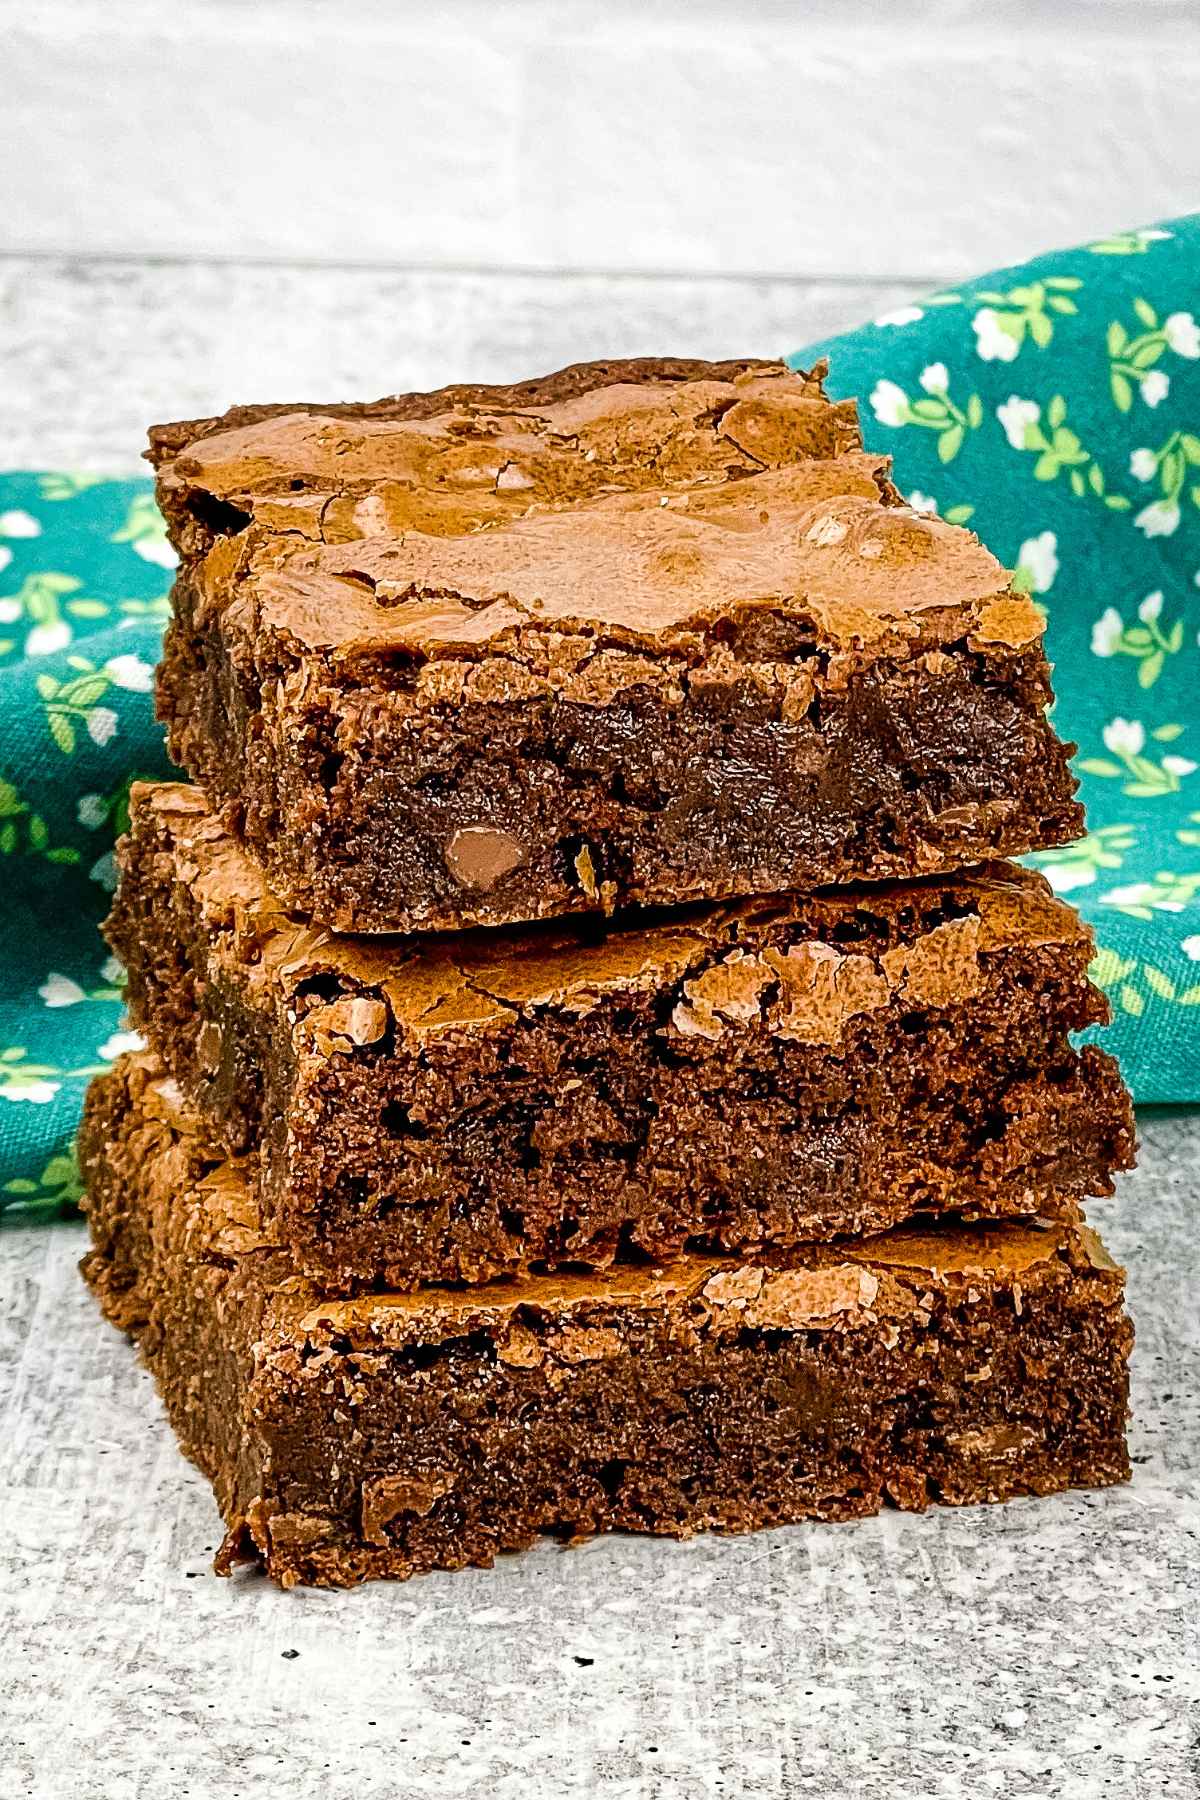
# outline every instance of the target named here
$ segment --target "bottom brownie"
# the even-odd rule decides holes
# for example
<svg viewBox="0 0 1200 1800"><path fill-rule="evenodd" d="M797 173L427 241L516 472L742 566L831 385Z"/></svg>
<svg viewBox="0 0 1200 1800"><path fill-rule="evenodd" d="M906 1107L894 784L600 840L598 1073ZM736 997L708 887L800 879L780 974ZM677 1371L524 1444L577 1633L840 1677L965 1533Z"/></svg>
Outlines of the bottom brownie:
<svg viewBox="0 0 1200 1800"><path fill-rule="evenodd" d="M992 1500L1126 1478L1127 1360L1133 1332L1122 1307L1123 1276L1088 1230L1068 1224L941 1225L743 1263L722 1256L409 1294L325 1300L264 1233L250 1190L233 1164L216 1162L197 1137L170 1080L145 1083L135 1106L119 1073L93 1085L81 1140L93 1245L83 1268L110 1321L136 1335L185 1449L212 1480L227 1529L216 1567L258 1558L281 1583L337 1584L489 1562L545 1533L739 1531L806 1518L847 1519L895 1505Z"/></svg>

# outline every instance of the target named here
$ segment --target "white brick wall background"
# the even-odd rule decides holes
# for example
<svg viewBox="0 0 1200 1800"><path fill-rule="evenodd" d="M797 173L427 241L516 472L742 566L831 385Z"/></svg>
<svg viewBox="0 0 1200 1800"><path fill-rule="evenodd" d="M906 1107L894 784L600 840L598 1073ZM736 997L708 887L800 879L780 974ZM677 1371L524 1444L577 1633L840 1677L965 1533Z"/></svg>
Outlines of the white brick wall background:
<svg viewBox="0 0 1200 1800"><path fill-rule="evenodd" d="M1200 201L1200 140L1194 107L1200 69L1200 12L1193 0L996 0L792 0L239 0L0 0L5 94L0 116L0 245L5 251L146 257L218 257L411 267L661 272L938 281L1119 225L1186 210Z"/></svg>

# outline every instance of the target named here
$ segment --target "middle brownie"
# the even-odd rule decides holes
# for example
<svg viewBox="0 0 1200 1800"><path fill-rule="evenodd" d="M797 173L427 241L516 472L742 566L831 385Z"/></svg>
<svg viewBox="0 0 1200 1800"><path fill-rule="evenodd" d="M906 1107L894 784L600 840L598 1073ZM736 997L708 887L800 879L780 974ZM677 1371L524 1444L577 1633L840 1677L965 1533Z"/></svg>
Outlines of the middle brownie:
<svg viewBox="0 0 1200 1800"><path fill-rule="evenodd" d="M1087 979L1091 936L1037 875L1006 865L925 881L689 909L606 931L586 923L420 939L335 937L284 911L195 787L137 785L109 939L128 967L131 1014L226 1151L250 1153L265 1216L307 1271L330 1288L486 1279L505 1272L570 1264L603 1266L627 1251L665 1258L686 1245L741 1251L882 1230L918 1213L1066 1215L1132 1160L1131 1106L1112 1058L1091 1046L1077 1052L1067 1033L1105 1019L1107 1003Z"/></svg>

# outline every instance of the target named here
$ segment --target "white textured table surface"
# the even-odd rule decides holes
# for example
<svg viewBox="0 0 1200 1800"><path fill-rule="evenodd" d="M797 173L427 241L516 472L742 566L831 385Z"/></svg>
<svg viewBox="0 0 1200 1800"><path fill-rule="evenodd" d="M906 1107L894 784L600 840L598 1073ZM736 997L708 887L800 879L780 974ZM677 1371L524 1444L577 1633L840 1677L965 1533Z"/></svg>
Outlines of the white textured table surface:
<svg viewBox="0 0 1200 1800"><path fill-rule="evenodd" d="M1039 1502L687 1543L611 1538L572 1552L549 1546L496 1568L341 1595L276 1591L252 1572L223 1583L208 1568L220 1530L207 1485L180 1457L133 1351L99 1319L74 1270L84 1242L78 1225L0 1232L0 1800L181 1800L193 1797L353 1800L761 1797L1077 1800L1200 1794L1200 1115L1144 1115L1142 1167L1092 1214L1128 1273L1136 1325L1132 1485ZM385 390L408 383L509 374L616 349L710 353L785 348L890 301L893 292L760 284L275 272L0 264L0 466L62 462L124 468L136 454L141 421L245 398Z"/></svg>

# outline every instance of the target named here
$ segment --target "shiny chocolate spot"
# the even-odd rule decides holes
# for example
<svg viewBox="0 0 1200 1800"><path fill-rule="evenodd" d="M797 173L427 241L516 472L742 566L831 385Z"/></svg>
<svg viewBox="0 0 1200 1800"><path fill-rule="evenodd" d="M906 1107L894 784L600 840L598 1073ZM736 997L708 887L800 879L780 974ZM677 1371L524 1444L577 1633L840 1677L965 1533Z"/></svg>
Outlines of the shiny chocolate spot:
<svg viewBox="0 0 1200 1800"><path fill-rule="evenodd" d="M445 851L446 865L460 886L482 892L488 892L505 876L521 865L525 859L525 847L509 833L490 827L468 827L455 832Z"/></svg>

